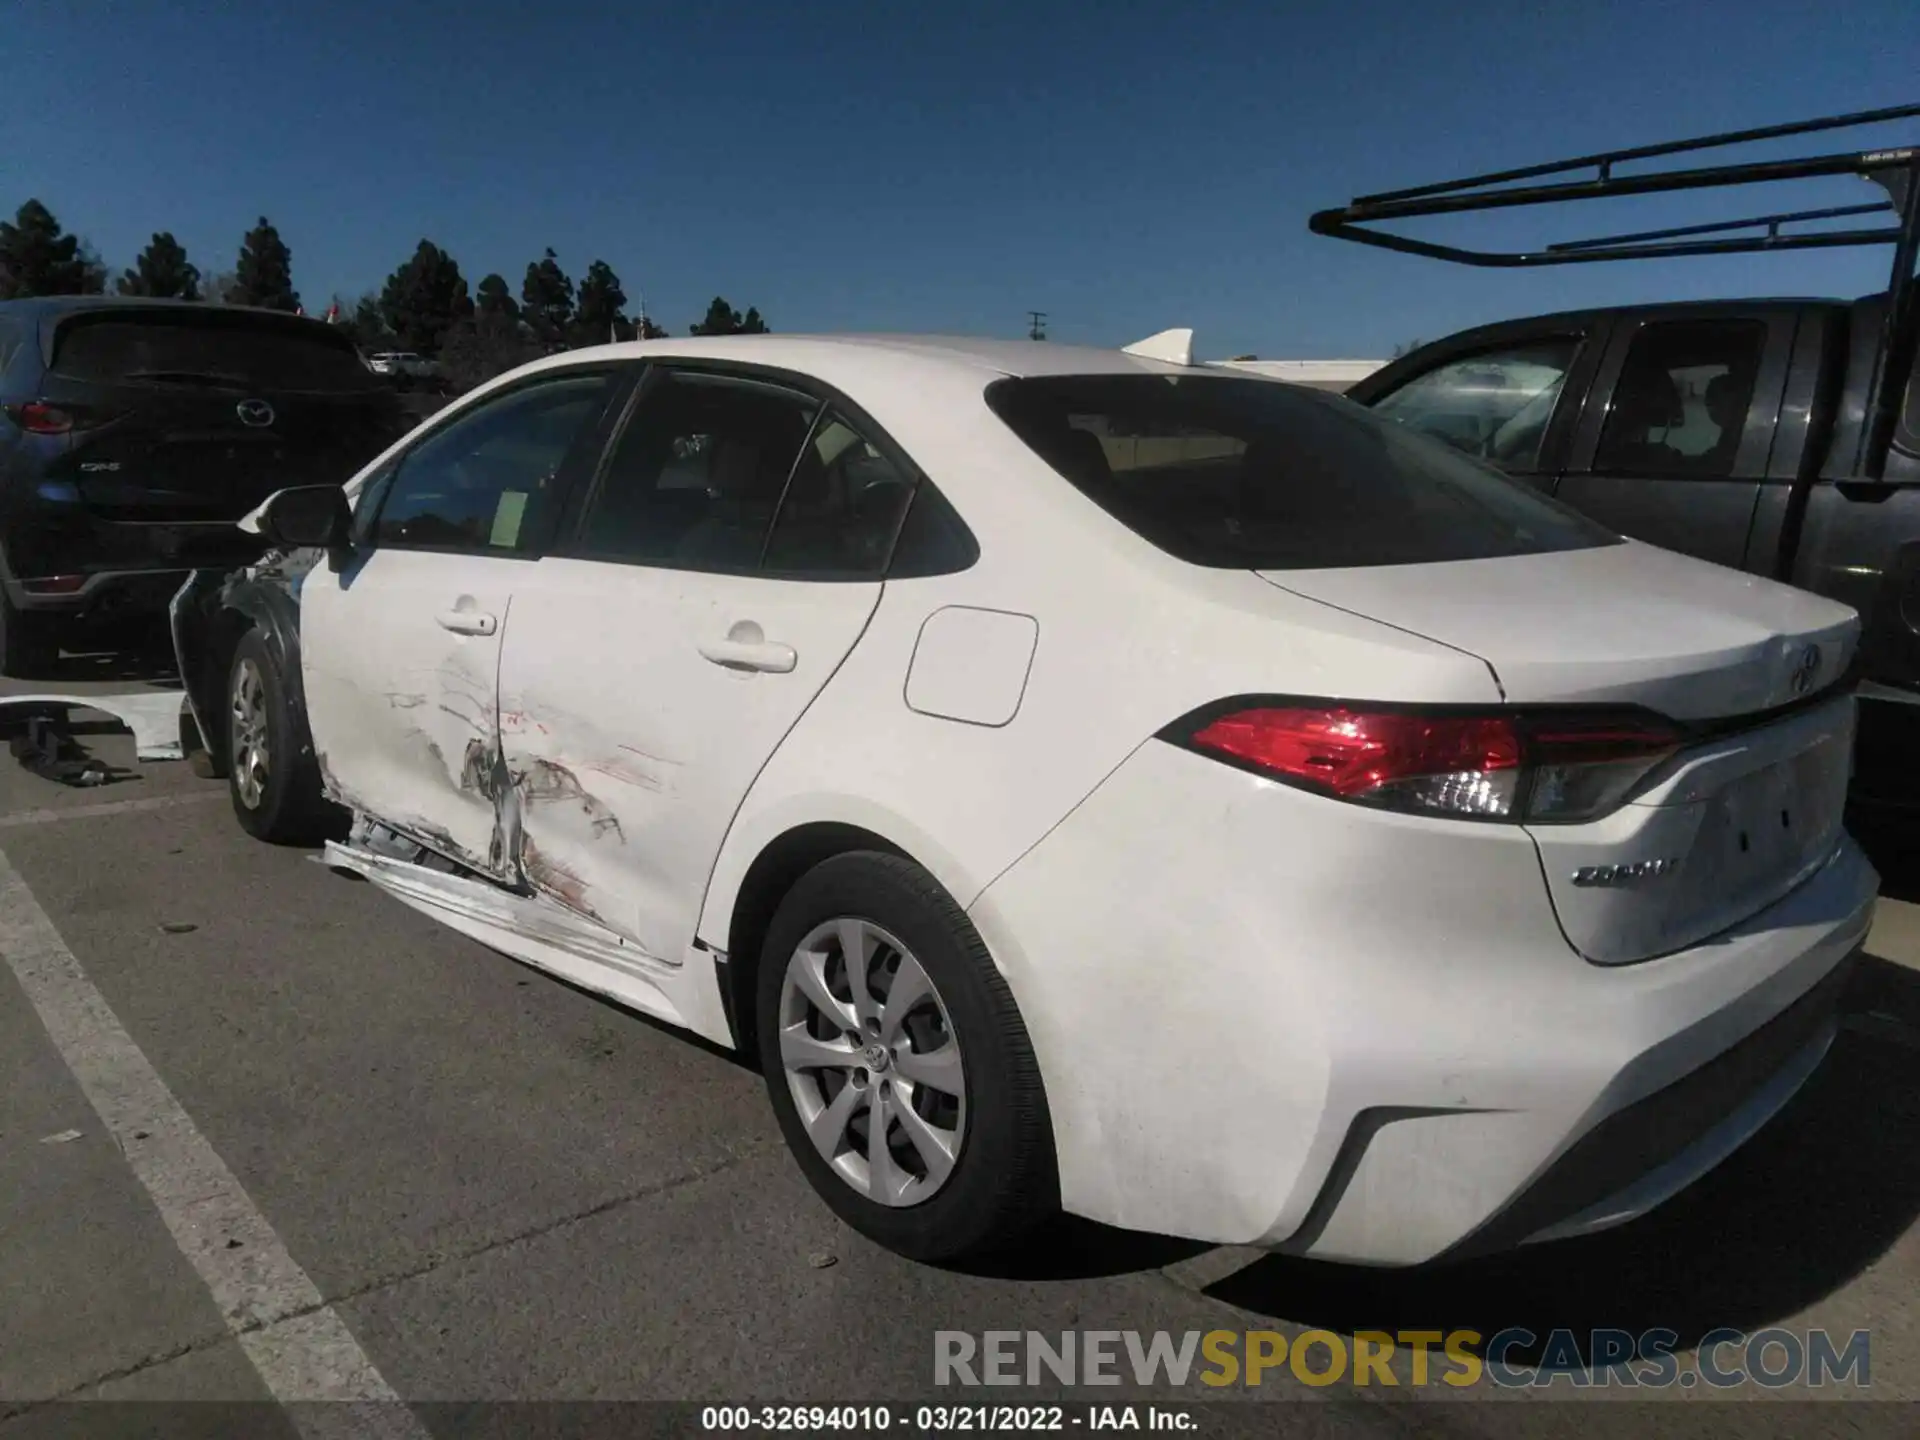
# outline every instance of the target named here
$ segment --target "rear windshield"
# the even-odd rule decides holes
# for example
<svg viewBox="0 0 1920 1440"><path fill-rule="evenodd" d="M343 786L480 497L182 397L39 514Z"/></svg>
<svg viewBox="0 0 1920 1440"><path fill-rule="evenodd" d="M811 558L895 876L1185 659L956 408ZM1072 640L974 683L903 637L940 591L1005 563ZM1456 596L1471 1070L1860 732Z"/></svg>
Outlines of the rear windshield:
<svg viewBox="0 0 1920 1440"><path fill-rule="evenodd" d="M286 325L239 322L210 312L205 316L83 318L68 322L59 332L52 368L59 375L78 380L225 385L248 390L311 391L363 390L379 385L348 341L324 333L306 334Z"/></svg>
<svg viewBox="0 0 1920 1440"><path fill-rule="evenodd" d="M1103 509L1161 549L1191 563L1216 568L1301 569L1432 563L1584 549L1618 543L1618 537L1497 470L1338 397L1278 382L1215 376L1103 375L1002 380L987 388L987 403L1024 442Z"/></svg>

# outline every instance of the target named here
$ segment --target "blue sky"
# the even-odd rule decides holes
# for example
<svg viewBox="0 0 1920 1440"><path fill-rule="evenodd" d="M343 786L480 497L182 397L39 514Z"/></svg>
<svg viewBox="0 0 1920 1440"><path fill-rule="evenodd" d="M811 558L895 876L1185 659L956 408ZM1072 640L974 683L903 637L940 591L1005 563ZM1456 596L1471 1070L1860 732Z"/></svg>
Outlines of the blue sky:
<svg viewBox="0 0 1920 1440"><path fill-rule="evenodd" d="M1883 250L1484 273L1309 236L1307 214L1359 194L1598 149L1919 100L1920 2L1712 0L1482 6L1431 0L1151 0L949 4L440 3L58 3L12 0L0 97L0 210L38 196L118 271L158 228L172 230L203 270L229 269L242 232L264 212L292 246L296 283L310 310L378 286L424 235L451 250L472 282L497 269L518 289L526 264L550 244L573 276L604 257L657 319L679 334L717 290L782 330L907 329L1020 335L1028 308L1047 310L1054 339L1110 344L1188 323L1206 356L1368 357L1475 322L1566 305L1711 295L1860 293L1885 283ZM1692 195L1498 218L1496 239L1523 241L1695 220L1715 198ZM1784 198L1815 205L1878 198L1863 182L1817 182ZM1774 196L1729 191L1732 204L1773 209Z"/></svg>

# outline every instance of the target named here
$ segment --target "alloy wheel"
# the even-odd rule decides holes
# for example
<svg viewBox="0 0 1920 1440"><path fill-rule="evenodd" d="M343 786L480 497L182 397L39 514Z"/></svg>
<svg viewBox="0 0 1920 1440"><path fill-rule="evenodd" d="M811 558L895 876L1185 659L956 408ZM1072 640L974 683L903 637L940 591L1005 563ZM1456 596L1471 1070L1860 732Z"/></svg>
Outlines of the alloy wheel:
<svg viewBox="0 0 1920 1440"><path fill-rule="evenodd" d="M236 667L231 696L231 771L240 799L248 809L257 809L261 803L270 775L267 710L264 679L253 659L243 658Z"/></svg>
<svg viewBox="0 0 1920 1440"><path fill-rule="evenodd" d="M966 1081L962 1055L948 1010L929 974L901 941L870 921L845 916L816 926L795 949L787 965L779 999L779 1041L786 1082L811 1142L839 1177L858 1193L881 1205L906 1208L929 1199L947 1183L958 1160L966 1131Z"/></svg>

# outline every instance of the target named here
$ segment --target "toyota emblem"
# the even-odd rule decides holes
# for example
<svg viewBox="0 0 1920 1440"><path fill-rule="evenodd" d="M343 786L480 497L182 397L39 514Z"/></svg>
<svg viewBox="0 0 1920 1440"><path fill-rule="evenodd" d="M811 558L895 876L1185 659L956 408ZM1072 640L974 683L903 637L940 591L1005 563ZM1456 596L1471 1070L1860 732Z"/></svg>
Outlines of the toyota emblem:
<svg viewBox="0 0 1920 1440"><path fill-rule="evenodd" d="M235 407L237 416L244 425L255 428L271 426L276 418L274 408L264 400L256 399L248 399L240 402Z"/></svg>
<svg viewBox="0 0 1920 1440"><path fill-rule="evenodd" d="M1823 653L1818 645L1810 645L1803 650L1798 657L1790 676L1790 687L1792 695L1803 696L1810 691L1819 672Z"/></svg>

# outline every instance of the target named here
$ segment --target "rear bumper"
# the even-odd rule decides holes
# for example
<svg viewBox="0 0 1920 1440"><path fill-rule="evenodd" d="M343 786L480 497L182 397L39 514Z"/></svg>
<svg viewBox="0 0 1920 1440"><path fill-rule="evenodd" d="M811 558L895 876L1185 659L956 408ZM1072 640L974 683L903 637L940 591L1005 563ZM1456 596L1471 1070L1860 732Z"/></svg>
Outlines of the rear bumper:
<svg viewBox="0 0 1920 1440"><path fill-rule="evenodd" d="M142 615L165 615L170 600L191 571L170 569L166 570L99 571L86 575L80 590L53 594L37 593L24 583L9 579L4 583L9 602L18 610L61 615L83 620Z"/></svg>
<svg viewBox="0 0 1920 1440"><path fill-rule="evenodd" d="M111 522L78 515L48 517L33 513L13 516L6 525L0 579L8 600L16 609L85 619L165 615L172 596L194 569L232 570L253 562L264 550L264 541L230 524L142 524ZM63 584L57 589L34 583L58 578Z"/></svg>
<svg viewBox="0 0 1920 1440"><path fill-rule="evenodd" d="M1453 1258L1605 1230L1642 1215L1707 1173L1765 1125L1814 1073L1834 1039L1839 1004L1857 954L1857 946L1793 1003L1724 1052L1677 1081L1604 1117L1571 1145L1509 1206L1452 1252Z"/></svg>
<svg viewBox="0 0 1920 1440"><path fill-rule="evenodd" d="M1597 966L1576 955L1557 925L1534 844L1520 829L1391 815L1316 798L1157 744L1145 747L977 900L970 911L1020 1003L1046 1082L1067 1209L1114 1225L1357 1263L1399 1266L1619 1223L1656 1205L1728 1155L1798 1089L1824 1050L1837 972L1870 927L1879 879L1851 839L1791 895L1691 949L1633 965Z"/></svg>

